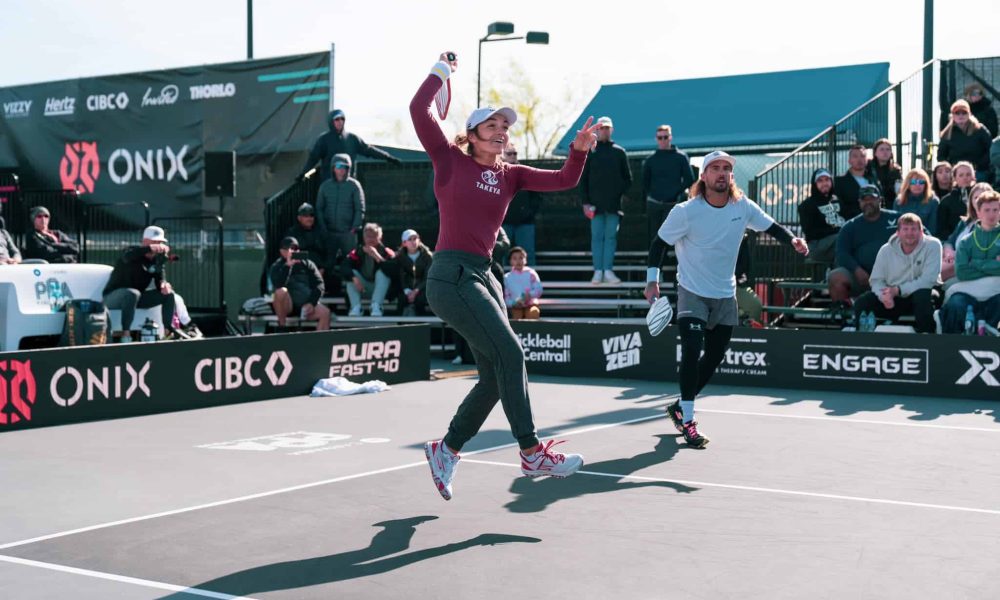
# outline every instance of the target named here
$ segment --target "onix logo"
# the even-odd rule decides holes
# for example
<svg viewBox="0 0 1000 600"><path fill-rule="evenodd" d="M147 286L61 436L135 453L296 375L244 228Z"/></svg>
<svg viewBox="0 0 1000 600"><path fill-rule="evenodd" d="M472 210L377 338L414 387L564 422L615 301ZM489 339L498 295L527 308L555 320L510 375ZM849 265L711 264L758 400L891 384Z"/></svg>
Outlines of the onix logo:
<svg viewBox="0 0 1000 600"><path fill-rule="evenodd" d="M194 371L194 381L198 390L202 392L237 389L245 384L251 387L260 387L263 382L254 372L256 367L262 360L262 355L254 354L244 360L240 357L210 358L203 359L196 364ZM293 365L284 351L277 351L272 353L263 369L264 374L273 387L282 386L287 382L293 369ZM212 379L206 380L206 375L212 375Z"/></svg>
<svg viewBox="0 0 1000 600"><path fill-rule="evenodd" d="M31 369L30 361L2 360L0 364L0 425L12 424L22 421L31 421L31 406L36 400L36 384Z"/></svg>
<svg viewBox="0 0 1000 600"><path fill-rule="evenodd" d="M95 185L100 173L100 165L97 147L97 142L85 142L81 141L65 144L65 153L60 162L60 177L63 189L73 189L80 193L93 193Z"/></svg>
<svg viewBox="0 0 1000 600"><path fill-rule="evenodd" d="M482 178L485 183L492 186L498 184L498 179L496 175L493 171L489 170L484 170L481 175Z"/></svg>
<svg viewBox="0 0 1000 600"><path fill-rule="evenodd" d="M974 379L979 378L989 386L1000 386L1000 382L993 376L992 372L996 370L1000 365L1000 355L994 352L986 351L975 351L959 350L961 356L969 363L970 367L956 382L957 384L966 385L970 384Z"/></svg>

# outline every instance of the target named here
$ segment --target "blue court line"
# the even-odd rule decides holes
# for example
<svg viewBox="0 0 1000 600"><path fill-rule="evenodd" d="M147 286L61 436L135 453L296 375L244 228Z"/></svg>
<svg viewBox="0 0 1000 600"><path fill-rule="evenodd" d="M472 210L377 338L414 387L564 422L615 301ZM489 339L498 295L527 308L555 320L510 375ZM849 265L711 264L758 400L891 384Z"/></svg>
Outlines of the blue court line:
<svg viewBox="0 0 1000 600"><path fill-rule="evenodd" d="M329 73L329 67L322 67L320 68L282 73L278 73L259 75L257 78L258 82L262 82L302 78L314 75L325 74Z"/></svg>
<svg viewBox="0 0 1000 600"><path fill-rule="evenodd" d="M315 94L317 95L301 96L296 97L293 99L293 103L301 103L317 101L326 100L329 98L329 94Z"/></svg>
<svg viewBox="0 0 1000 600"><path fill-rule="evenodd" d="M319 80L319 81L297 84L293 84L278 86L274 89L278 93L283 93L318 88L323 88L327 87L329 83L328 80Z"/></svg>

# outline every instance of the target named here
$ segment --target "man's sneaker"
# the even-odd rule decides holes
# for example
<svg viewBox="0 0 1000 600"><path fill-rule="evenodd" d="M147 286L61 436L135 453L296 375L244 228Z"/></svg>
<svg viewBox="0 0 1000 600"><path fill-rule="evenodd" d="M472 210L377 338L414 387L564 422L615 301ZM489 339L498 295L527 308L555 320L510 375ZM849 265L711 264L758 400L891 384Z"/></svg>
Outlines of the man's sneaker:
<svg viewBox="0 0 1000 600"><path fill-rule="evenodd" d="M348 314L349 317L357 317L362 316L362 308L359 304L351 307Z"/></svg>
<svg viewBox="0 0 1000 600"><path fill-rule="evenodd" d="M603 282L610 284L614 284L616 285L621 283L621 279L617 277L613 271L609 269L603 272Z"/></svg>
<svg viewBox="0 0 1000 600"><path fill-rule="evenodd" d="M604 276L602 271L596 270L591 280L591 284L597 285L602 283L604 280Z"/></svg>
<svg viewBox="0 0 1000 600"><path fill-rule="evenodd" d="M521 469L523 474L530 477L549 476L561 478L570 476L582 467L584 461L582 456L578 454L564 454L552 451L552 447L563 442L551 440L538 446L534 454L526 456L521 452Z"/></svg>
<svg viewBox="0 0 1000 600"><path fill-rule="evenodd" d="M697 430L697 421L691 421L682 425L682 433L685 440L688 445L697 448L704 448L709 443L710 439L702 435Z"/></svg>
<svg viewBox="0 0 1000 600"><path fill-rule="evenodd" d="M677 431L681 433L684 433L683 420L683 412L679 400L666 407L666 411Z"/></svg>
<svg viewBox="0 0 1000 600"><path fill-rule="evenodd" d="M452 481L460 457L445 449L443 441L439 440L425 443L425 452L435 486L445 500L450 500L452 496Z"/></svg>
<svg viewBox="0 0 1000 600"><path fill-rule="evenodd" d="M182 331L187 335L189 339L201 339L205 337L203 333L193 321L188 324L182 327Z"/></svg>
<svg viewBox="0 0 1000 600"><path fill-rule="evenodd" d="M382 305L373 303L371 306L371 310L370 313L372 317L380 317L384 316Z"/></svg>

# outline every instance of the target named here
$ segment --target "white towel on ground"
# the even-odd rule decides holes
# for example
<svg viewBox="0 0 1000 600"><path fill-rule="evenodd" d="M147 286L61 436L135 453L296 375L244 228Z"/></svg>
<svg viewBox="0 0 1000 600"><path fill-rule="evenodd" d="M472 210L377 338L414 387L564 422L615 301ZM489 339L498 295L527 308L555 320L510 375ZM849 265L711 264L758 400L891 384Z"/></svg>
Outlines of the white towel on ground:
<svg viewBox="0 0 1000 600"><path fill-rule="evenodd" d="M310 396L314 397L341 396L365 393L374 393L392 389L389 385L383 381L379 380L372 380L360 384L352 382L343 377L334 377L319 380L312 389Z"/></svg>

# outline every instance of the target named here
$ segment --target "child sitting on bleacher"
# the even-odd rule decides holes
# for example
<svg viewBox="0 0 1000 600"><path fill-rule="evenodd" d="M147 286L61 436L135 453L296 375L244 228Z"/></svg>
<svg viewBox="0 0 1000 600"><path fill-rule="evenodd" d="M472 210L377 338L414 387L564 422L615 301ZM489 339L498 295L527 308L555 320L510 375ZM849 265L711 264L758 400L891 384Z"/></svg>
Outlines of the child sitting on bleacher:
<svg viewBox="0 0 1000 600"><path fill-rule="evenodd" d="M526 266L527 256L526 252L521 246L516 246L510 249L508 257L512 270L504 275L504 291L505 303L510 311L511 319L537 319L541 316L537 300L541 297L543 289L537 272L530 267Z"/></svg>

